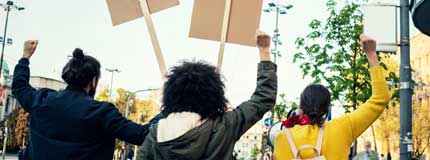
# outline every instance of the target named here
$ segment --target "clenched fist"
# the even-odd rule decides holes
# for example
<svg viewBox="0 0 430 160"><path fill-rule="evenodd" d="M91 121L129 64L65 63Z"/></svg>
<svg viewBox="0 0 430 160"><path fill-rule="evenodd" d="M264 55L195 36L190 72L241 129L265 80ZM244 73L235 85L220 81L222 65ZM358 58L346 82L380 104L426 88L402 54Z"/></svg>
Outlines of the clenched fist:
<svg viewBox="0 0 430 160"><path fill-rule="evenodd" d="M36 40L28 40L26 41L25 41L24 45L23 58L27 58L27 59L31 58L31 57L34 53L37 47L38 43L38 41Z"/></svg>
<svg viewBox="0 0 430 160"><path fill-rule="evenodd" d="M258 49L259 47L260 53L261 61L270 61L270 47L271 39L270 35L267 34L263 32L259 31L257 31L256 33L257 45Z"/></svg>
<svg viewBox="0 0 430 160"><path fill-rule="evenodd" d="M360 37L360 43L363 50L365 52L368 59L368 61L371 67L374 66L378 66L379 64L379 63L376 52L376 40L364 34L361 34Z"/></svg>

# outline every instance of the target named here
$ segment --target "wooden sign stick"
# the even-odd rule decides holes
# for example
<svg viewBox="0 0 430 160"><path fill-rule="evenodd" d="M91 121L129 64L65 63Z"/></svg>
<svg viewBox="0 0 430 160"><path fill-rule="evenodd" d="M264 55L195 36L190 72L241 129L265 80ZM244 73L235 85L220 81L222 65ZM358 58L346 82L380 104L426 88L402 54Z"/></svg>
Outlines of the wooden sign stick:
<svg viewBox="0 0 430 160"><path fill-rule="evenodd" d="M151 39L153 47L156 57L159 67L163 81L164 81L168 80L166 79L167 71L166 66L162 53L158 39L156 33L155 28L152 21L148 5L147 0L140 0L140 4L146 23Z"/></svg>
<svg viewBox="0 0 430 160"><path fill-rule="evenodd" d="M219 50L218 60L218 64L217 66L219 71L221 70L223 61L224 51L225 45L227 38L228 27L230 15L231 5L231 1L233 0L226 0L225 8L224 12L224 16L223 20L221 36L221 42Z"/></svg>

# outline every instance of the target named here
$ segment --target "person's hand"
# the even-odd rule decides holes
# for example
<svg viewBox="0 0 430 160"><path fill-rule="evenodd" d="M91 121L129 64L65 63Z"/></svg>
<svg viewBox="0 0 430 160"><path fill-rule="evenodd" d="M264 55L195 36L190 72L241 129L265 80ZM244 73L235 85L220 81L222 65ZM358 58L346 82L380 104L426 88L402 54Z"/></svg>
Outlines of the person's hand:
<svg viewBox="0 0 430 160"><path fill-rule="evenodd" d="M257 30L256 34L257 44L258 49L259 47L261 61L270 61L270 47L271 39L270 35L267 34L258 30Z"/></svg>
<svg viewBox="0 0 430 160"><path fill-rule="evenodd" d="M371 67L376 66L380 65L379 64L378 58L376 52L376 40L364 34L361 34L360 37L360 43L363 50L365 52L368 59L369 64Z"/></svg>
<svg viewBox="0 0 430 160"><path fill-rule="evenodd" d="M301 108L297 108L295 112L297 116L298 115L300 116L303 115L303 110Z"/></svg>
<svg viewBox="0 0 430 160"><path fill-rule="evenodd" d="M27 40L26 42L25 40L24 47L23 56L21 57L29 59L34 53L38 45L38 40Z"/></svg>

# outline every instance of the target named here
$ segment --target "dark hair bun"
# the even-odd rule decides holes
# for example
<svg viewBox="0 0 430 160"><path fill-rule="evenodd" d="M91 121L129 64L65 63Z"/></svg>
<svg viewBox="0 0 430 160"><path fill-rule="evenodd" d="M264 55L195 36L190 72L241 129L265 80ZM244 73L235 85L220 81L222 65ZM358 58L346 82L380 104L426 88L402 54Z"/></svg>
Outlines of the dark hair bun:
<svg viewBox="0 0 430 160"><path fill-rule="evenodd" d="M73 57L77 59L83 59L84 58L84 54L82 49L78 48L76 48L73 52Z"/></svg>
<svg viewBox="0 0 430 160"><path fill-rule="evenodd" d="M64 66L63 70L62 75L63 80L69 85L77 86L82 87L86 87L95 77L97 81L100 76L100 64L97 59L87 55L84 55L82 49L78 48L76 48L73 52L73 58L69 59L68 63Z"/></svg>

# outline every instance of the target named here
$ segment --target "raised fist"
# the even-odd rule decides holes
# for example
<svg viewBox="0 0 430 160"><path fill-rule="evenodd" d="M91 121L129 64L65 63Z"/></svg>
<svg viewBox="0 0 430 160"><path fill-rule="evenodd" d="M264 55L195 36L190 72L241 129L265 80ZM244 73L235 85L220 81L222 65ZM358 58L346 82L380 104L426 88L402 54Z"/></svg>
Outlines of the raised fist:
<svg viewBox="0 0 430 160"><path fill-rule="evenodd" d="M37 47L38 43L38 41L36 40L28 40L26 41L25 41L24 45L23 58L27 58L27 59L31 58L31 57L35 51Z"/></svg>
<svg viewBox="0 0 430 160"><path fill-rule="evenodd" d="M267 34L263 32L259 31L258 30L256 34L257 40L257 45L260 50L268 50L269 52L270 48L271 39L270 35Z"/></svg>
<svg viewBox="0 0 430 160"><path fill-rule="evenodd" d="M363 50L366 54L369 64L371 67L374 66L379 66L379 63L378 58L376 52L376 40L372 38L365 35L366 34L361 34L360 37L360 43Z"/></svg>
<svg viewBox="0 0 430 160"><path fill-rule="evenodd" d="M361 47L362 47L364 52L367 54L377 53L376 52L376 40L364 34L361 34L360 37L360 41Z"/></svg>

